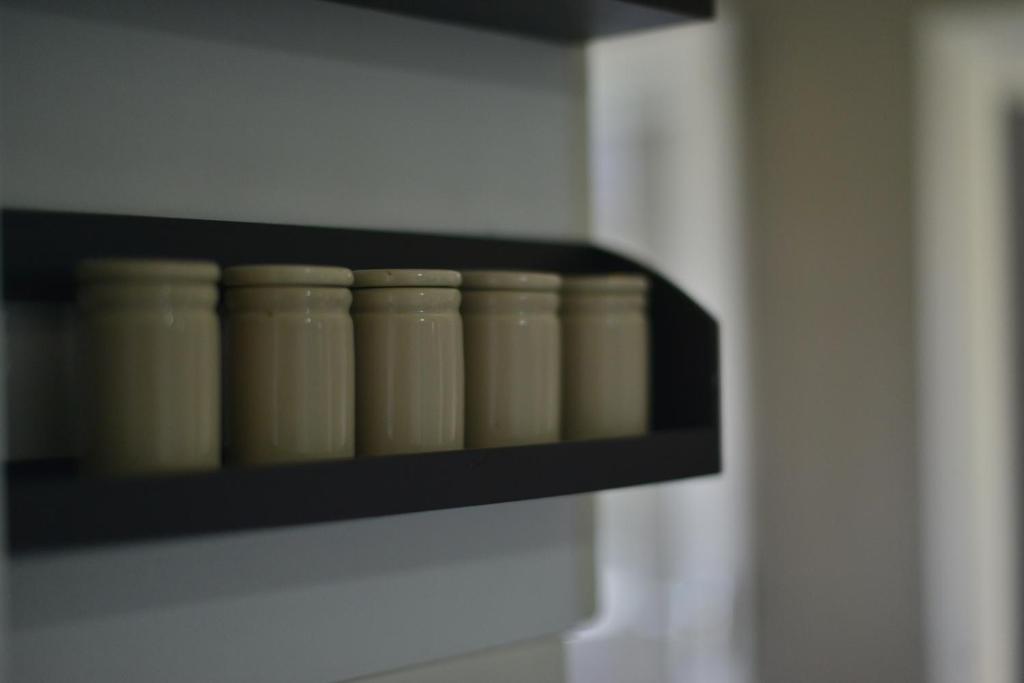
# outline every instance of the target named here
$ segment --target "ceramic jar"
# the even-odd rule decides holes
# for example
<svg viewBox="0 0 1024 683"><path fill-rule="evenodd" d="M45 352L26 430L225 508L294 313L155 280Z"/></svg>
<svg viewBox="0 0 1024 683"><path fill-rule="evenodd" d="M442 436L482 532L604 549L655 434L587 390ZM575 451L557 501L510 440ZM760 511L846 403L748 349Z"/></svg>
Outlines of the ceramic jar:
<svg viewBox="0 0 1024 683"><path fill-rule="evenodd" d="M224 272L226 314L227 452L231 461L243 464L270 464L353 457L355 441L354 360L353 326L350 316L352 273L346 268L298 265L248 265L228 268Z"/></svg>
<svg viewBox="0 0 1024 683"><path fill-rule="evenodd" d="M212 262L106 259L83 261L77 271L85 366L84 388L88 430L87 465L95 471L117 474L170 472L213 469L220 465L220 371L219 322L216 314L218 266Z"/></svg>
<svg viewBox="0 0 1024 683"><path fill-rule="evenodd" d="M649 426L649 337L647 313L647 279L642 275L613 274L609 275L566 276L563 281L562 321L563 325L563 439L579 439L619 437L645 434Z"/></svg>
<svg viewBox="0 0 1024 683"><path fill-rule="evenodd" d="M461 278L459 272L444 270L367 270L355 272L352 313L355 326L357 412L357 454L367 456L460 449L464 442L464 368L462 323L459 311Z"/></svg>
<svg viewBox="0 0 1024 683"><path fill-rule="evenodd" d="M466 447L477 448L532 444L558 441L561 429L561 338L558 311L561 279L557 274L529 272L464 271L462 301L466 374Z"/></svg>

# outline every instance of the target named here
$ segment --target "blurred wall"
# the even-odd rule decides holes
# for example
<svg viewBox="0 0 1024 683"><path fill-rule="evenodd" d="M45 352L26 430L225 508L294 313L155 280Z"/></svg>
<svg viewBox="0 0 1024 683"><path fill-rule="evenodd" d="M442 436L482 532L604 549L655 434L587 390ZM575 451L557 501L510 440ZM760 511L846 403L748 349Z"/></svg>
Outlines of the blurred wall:
<svg viewBox="0 0 1024 683"><path fill-rule="evenodd" d="M5 0L0 7L0 131L5 206L560 238L583 237L587 220L584 73L580 49L360 10L329 2L276 0L158 2L45 0ZM291 534L241 534L226 541L203 539L21 559L12 564L14 628L12 660L22 677L91 661L64 678L104 677L96 653L139 673L166 655L170 669L148 673L165 677L190 666L205 671L276 680L292 663L280 655L282 643L317 644L301 631L325 616L323 635L336 644L329 656L300 660L300 672L378 670L558 632L590 614L592 589L590 506L579 498L406 518L309 527ZM66 409L66 397L49 388L68 386L66 311L17 306L8 321L17 444L26 455L65 453L69 437L46 420ZM404 674L395 680L477 681L482 669L501 670L513 680L562 681L561 640L550 638ZM182 624L192 624L192 658L184 657L160 636L182 633ZM248 643L247 656L232 663L209 631L235 644ZM364 627L369 612L388 638ZM182 569L177 581L162 580L172 565Z"/></svg>
<svg viewBox="0 0 1024 683"><path fill-rule="evenodd" d="M749 237L755 425L753 433L757 591L758 680L767 683L897 681L909 683L923 678L918 520L919 481L915 445L915 343L913 319L911 3L906 0L879 2L822 2L818 0L751 0L743 4L747 31L743 63L747 75L746 122L750 190Z"/></svg>
<svg viewBox="0 0 1024 683"><path fill-rule="evenodd" d="M914 681L924 679L916 433L913 238L913 2L827 3L796 0L751 0L730 5L712 27L693 27L600 42L590 48L591 176L594 236L649 259L717 313L723 326L726 473L719 480L603 495L599 500L599 578L610 609L571 649L574 656L603 639L601 655L577 660L582 680L617 680L628 674L644 681ZM756 580L756 610L748 609L746 579ZM745 648L753 629L757 638L756 659Z"/></svg>
<svg viewBox="0 0 1024 683"><path fill-rule="evenodd" d="M563 237L583 234L586 228L585 129L582 56L579 49L396 16L320 1L257 0L133 2L129 0L3 0L2 74L5 93L0 119L4 138L4 204L26 208L86 210L280 222Z"/></svg>
<svg viewBox="0 0 1024 683"><path fill-rule="evenodd" d="M752 665L753 614L749 516L750 384L746 254L741 164L742 96L737 52L740 44L735 14L726 3L714 21L599 41L588 47L588 110L590 118L590 172L593 239L651 263L715 316L720 326L724 474L640 489L602 493L597 498L597 545L601 609L595 623L570 642L571 672L578 683L659 683L697 681L732 683L757 680Z"/></svg>

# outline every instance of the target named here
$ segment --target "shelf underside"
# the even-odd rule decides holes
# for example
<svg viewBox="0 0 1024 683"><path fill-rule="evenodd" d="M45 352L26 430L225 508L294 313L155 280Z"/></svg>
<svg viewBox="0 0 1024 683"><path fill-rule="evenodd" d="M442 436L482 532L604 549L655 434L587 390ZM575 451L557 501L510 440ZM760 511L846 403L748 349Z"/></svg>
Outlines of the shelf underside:
<svg viewBox="0 0 1024 683"><path fill-rule="evenodd" d="M714 0L333 0L337 2L390 12L562 42L577 42L597 37L666 26L690 20L710 18L713 14Z"/></svg>

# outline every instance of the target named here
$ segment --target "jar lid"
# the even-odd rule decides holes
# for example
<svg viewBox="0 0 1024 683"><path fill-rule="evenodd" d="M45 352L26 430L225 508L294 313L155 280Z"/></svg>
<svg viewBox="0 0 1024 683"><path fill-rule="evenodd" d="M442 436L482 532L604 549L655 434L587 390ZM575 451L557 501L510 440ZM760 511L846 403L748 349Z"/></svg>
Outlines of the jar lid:
<svg viewBox="0 0 1024 683"><path fill-rule="evenodd" d="M645 275L630 273L611 273L596 275L572 275L563 277L563 288L565 292L582 293L639 293L646 292L649 287L649 280Z"/></svg>
<svg viewBox="0 0 1024 683"><path fill-rule="evenodd" d="M549 291L557 290L561 287L562 279L558 274L545 272L525 271L471 270L462 272L463 289L472 290L516 290Z"/></svg>
<svg viewBox="0 0 1024 683"><path fill-rule="evenodd" d="M352 285L354 279L351 269L341 267L287 264L258 264L228 267L224 271L224 284L229 287L250 286L284 286L347 287Z"/></svg>
<svg viewBox="0 0 1024 683"><path fill-rule="evenodd" d="M395 269L373 269L369 270L357 270L354 274L354 287L359 288L404 287L458 287L461 283L461 276L459 272L451 270Z"/></svg>
<svg viewBox="0 0 1024 683"><path fill-rule="evenodd" d="M210 283L218 281L220 274L220 267L215 262L195 260L174 260L131 258L102 258L79 261L76 271L77 280L84 283L121 282L156 282L165 281Z"/></svg>

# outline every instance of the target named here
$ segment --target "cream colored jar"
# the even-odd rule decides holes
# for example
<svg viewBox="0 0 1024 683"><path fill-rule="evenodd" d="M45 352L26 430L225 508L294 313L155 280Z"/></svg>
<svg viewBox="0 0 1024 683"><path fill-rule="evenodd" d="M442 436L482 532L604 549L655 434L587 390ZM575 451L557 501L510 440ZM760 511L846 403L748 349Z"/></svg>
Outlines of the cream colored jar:
<svg viewBox="0 0 1024 683"><path fill-rule="evenodd" d="M548 273L491 271L464 271L463 276L462 310L464 331L466 378L466 447L477 448L531 444L559 441L561 427L561 339L558 315L560 276Z"/></svg>
<svg viewBox="0 0 1024 683"><path fill-rule="evenodd" d="M648 280L642 275L613 274L609 275L567 276L563 282L563 439L609 438L645 434L649 425L649 353L647 309Z"/></svg>
<svg viewBox="0 0 1024 683"><path fill-rule="evenodd" d="M79 297L86 367L85 386L88 433L87 464L95 471L120 474L170 472L214 469L220 464L220 369L219 324L216 312L218 265L210 262L107 259L83 261L78 267Z"/></svg>
<svg viewBox="0 0 1024 683"><path fill-rule="evenodd" d="M368 270L356 272L353 307L357 364L356 376L357 414L357 454L366 456L460 449L464 442L464 368L462 323L460 313L460 273L446 270Z"/></svg>
<svg viewBox="0 0 1024 683"><path fill-rule="evenodd" d="M353 327L350 316L352 273L346 268L297 265L248 265L225 269L227 400L227 453L232 462L243 464L270 464L353 457L355 440Z"/></svg>

